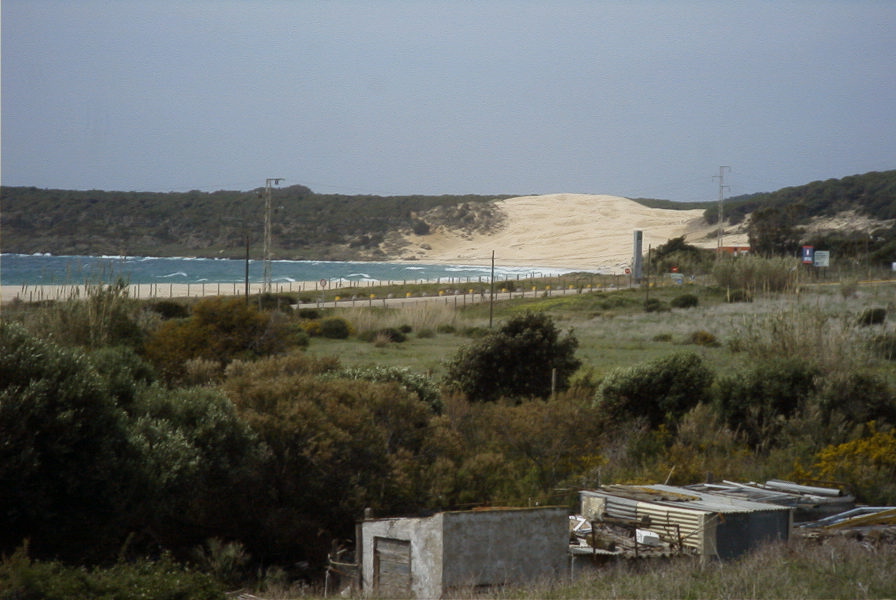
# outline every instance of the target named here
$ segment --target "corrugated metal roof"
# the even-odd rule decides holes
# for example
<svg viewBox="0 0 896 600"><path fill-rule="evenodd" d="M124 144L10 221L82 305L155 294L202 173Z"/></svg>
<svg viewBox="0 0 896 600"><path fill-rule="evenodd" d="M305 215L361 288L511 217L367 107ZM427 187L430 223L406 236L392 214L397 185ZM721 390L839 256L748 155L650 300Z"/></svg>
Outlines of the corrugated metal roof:
<svg viewBox="0 0 896 600"><path fill-rule="evenodd" d="M699 511L707 513L748 513L755 512L788 511L790 507L767 504L739 498L708 493L696 490L659 484L643 486L616 486L594 490L585 490L581 493L608 498L608 505L626 512L633 511L640 501L660 505L676 511ZM653 493L656 499L650 498Z"/></svg>

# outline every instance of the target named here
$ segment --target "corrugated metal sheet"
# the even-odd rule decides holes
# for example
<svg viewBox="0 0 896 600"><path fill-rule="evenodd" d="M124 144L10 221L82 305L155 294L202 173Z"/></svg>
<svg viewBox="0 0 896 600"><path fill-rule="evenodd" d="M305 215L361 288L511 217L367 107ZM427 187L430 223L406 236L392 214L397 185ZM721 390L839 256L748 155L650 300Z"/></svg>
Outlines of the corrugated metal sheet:
<svg viewBox="0 0 896 600"><path fill-rule="evenodd" d="M590 518L598 519L604 514L612 518L638 522L639 526L659 534L666 541L680 541L682 545L693 548L705 556L717 555L721 546L726 554L735 555L743 548L749 548L756 540L789 536L790 508L754 502L733 497L718 496L694 490L662 485L645 486L616 486L581 492L583 515L587 507L591 512ZM735 529L750 532L740 534L748 538L743 540L719 539L719 531L731 531ZM649 517L649 524L643 520Z"/></svg>

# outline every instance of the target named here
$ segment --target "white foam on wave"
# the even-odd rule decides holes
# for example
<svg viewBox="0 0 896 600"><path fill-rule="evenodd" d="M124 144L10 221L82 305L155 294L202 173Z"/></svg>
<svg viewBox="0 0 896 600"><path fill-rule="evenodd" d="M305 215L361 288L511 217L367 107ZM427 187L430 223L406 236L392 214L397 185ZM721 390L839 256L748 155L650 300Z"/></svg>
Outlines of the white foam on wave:
<svg viewBox="0 0 896 600"><path fill-rule="evenodd" d="M187 273L181 271L177 272L176 272L165 275L156 276L156 277L164 279L175 277L187 277Z"/></svg>

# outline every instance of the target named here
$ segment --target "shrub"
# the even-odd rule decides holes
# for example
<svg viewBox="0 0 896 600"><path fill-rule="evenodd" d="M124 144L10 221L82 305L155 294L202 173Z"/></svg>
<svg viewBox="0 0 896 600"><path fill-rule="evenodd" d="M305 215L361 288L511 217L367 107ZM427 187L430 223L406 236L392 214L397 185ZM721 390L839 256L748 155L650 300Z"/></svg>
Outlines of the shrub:
<svg viewBox="0 0 896 600"><path fill-rule="evenodd" d="M387 335L379 332L375 332L372 341L373 345L378 348L382 348L388 345L392 342L391 338Z"/></svg>
<svg viewBox="0 0 896 600"><path fill-rule="evenodd" d="M561 391L567 389L570 376L577 370L581 363L574 355L579 343L571 331L562 338L549 315L542 313L526 313L512 318L497 331L490 332L479 340L459 350L448 364L446 383L466 394L471 400L486 401L495 400L501 397L548 397L552 391L552 371L556 370L556 390Z"/></svg>
<svg viewBox="0 0 896 600"><path fill-rule="evenodd" d="M298 310L298 314L299 318L304 319L315 320L321 318L321 313L318 309L310 308L303 308Z"/></svg>
<svg viewBox="0 0 896 600"><path fill-rule="evenodd" d="M313 337L320 337L322 334L321 322L316 319L314 320L305 320L300 322L299 326L306 336Z"/></svg>
<svg viewBox="0 0 896 600"><path fill-rule="evenodd" d="M107 390L120 406L128 406L133 400L139 386L151 383L156 380L156 373L152 366L138 355L132 348L125 346L108 346L94 351L89 355L91 363L106 385Z"/></svg>
<svg viewBox="0 0 896 600"><path fill-rule="evenodd" d="M742 289L731 289L726 296L726 301L729 303L749 303L753 301L752 294Z"/></svg>
<svg viewBox="0 0 896 600"><path fill-rule="evenodd" d="M168 381L175 381L184 375L186 361L193 358L200 358L217 361L223 366L235 358L254 357L282 352L298 343L294 324L282 313L261 313L240 298L209 298L196 303L191 318L175 321L166 321L152 334L145 347L145 356Z"/></svg>
<svg viewBox="0 0 896 600"><path fill-rule="evenodd" d="M424 328L417 331L416 336L421 339L426 338L431 338L435 337L435 333L432 329Z"/></svg>
<svg viewBox="0 0 896 600"><path fill-rule="evenodd" d="M156 561L143 560L116 564L110 567L87 569L83 567L68 566L56 561L47 562L33 561L28 555L27 548L21 548L0 564L0 600L30 599L99 598L111 600L122 600L134 598L151 598L159 600L224 600L226 596L218 583L209 575L193 571L175 562L166 554Z"/></svg>
<svg viewBox="0 0 896 600"><path fill-rule="evenodd" d="M866 308L859 317L857 323L861 326L879 325L885 323L887 312L887 308L877 307L875 308Z"/></svg>
<svg viewBox="0 0 896 600"><path fill-rule="evenodd" d="M654 298L650 298L644 301L644 311L649 313L652 312L664 312L668 310L668 308L661 300Z"/></svg>
<svg viewBox="0 0 896 600"><path fill-rule="evenodd" d="M448 334L452 334L456 332L455 326L451 324L441 324L436 327L436 331L439 333Z"/></svg>
<svg viewBox="0 0 896 600"><path fill-rule="evenodd" d="M154 541L168 548L192 547L211 534L229 538L243 532L239 528L250 505L256 500L250 496L232 495L231 491L253 485L263 459L263 450L247 422L239 417L232 402L216 388L182 388L170 390L157 385L142 390L131 411L131 439L142 455L141 467L147 482L138 502L127 508L136 529L152 530Z"/></svg>
<svg viewBox="0 0 896 600"><path fill-rule="evenodd" d="M714 377L712 371L705 366L699 355L692 353L680 353L633 367L615 369L604 380L598 389L595 400L605 419L611 421L628 421L643 417L647 419L650 426L655 428L663 424L674 426L684 413L699 403L708 399L710 387Z"/></svg>
<svg viewBox="0 0 896 600"><path fill-rule="evenodd" d="M878 335L871 339L870 344L872 352L879 357L889 360L896 360L896 332L891 332Z"/></svg>
<svg viewBox="0 0 896 600"><path fill-rule="evenodd" d="M672 334L668 333L661 333L654 336L652 340L656 342L670 342L673 338Z"/></svg>
<svg viewBox="0 0 896 600"><path fill-rule="evenodd" d="M490 334L491 332L487 327L475 326L464 327L464 328L460 330L460 335L471 338L475 339L482 338Z"/></svg>
<svg viewBox="0 0 896 600"><path fill-rule="evenodd" d="M896 502L896 431L879 431L873 422L870 431L861 438L838 445L826 447L818 453L812 471L819 479L845 482L861 501L878 505L888 505Z"/></svg>
<svg viewBox="0 0 896 600"><path fill-rule="evenodd" d="M345 339L349 337L352 331L351 326L347 320L341 317L328 317L320 320L320 336L330 339Z"/></svg>
<svg viewBox="0 0 896 600"><path fill-rule="evenodd" d="M342 378L356 380L363 380L377 382L395 382L408 391L416 393L419 399L435 409L441 409L440 391L438 385L427 376L413 372L406 368L377 366L346 369L329 374L323 378L328 379Z"/></svg>
<svg viewBox="0 0 896 600"><path fill-rule="evenodd" d="M159 315L164 319L168 319L185 318L189 316L190 312L189 307L182 303L172 300L159 300L148 304L148 308Z"/></svg>
<svg viewBox="0 0 896 600"><path fill-rule="evenodd" d="M691 333L687 339L687 343L701 346L712 347L716 347L721 346L714 334L703 330L699 330Z"/></svg>
<svg viewBox="0 0 896 600"><path fill-rule="evenodd" d="M263 293L258 298L257 307L258 305L259 310L267 311L278 310L291 310L291 305L296 303L296 298L288 294Z"/></svg>
<svg viewBox="0 0 896 600"><path fill-rule="evenodd" d="M821 382L817 395L817 399L822 416L826 422L839 422L835 417L841 417L849 424L861 425L871 421L896 425L896 399L885 378L871 372L850 370L829 372Z"/></svg>
<svg viewBox="0 0 896 600"><path fill-rule="evenodd" d="M231 587L236 587L246 580L246 568L251 557L240 542L225 542L217 538L209 538L204 545L194 548L193 557L204 571L213 575L218 582L224 583Z"/></svg>
<svg viewBox="0 0 896 600"><path fill-rule="evenodd" d="M796 285L799 269L799 264L796 258L788 257L763 258L758 256L748 255L729 259L717 261L712 270L712 274L719 286L730 289L746 290L750 292L778 292L792 289Z"/></svg>
<svg viewBox="0 0 896 600"><path fill-rule="evenodd" d="M384 328L377 331L375 335L387 338L389 341L399 343L406 341L406 336L403 332L398 329L392 328Z"/></svg>
<svg viewBox="0 0 896 600"><path fill-rule="evenodd" d="M144 342L145 333L140 303L128 297L128 285L122 280L118 280L114 285L86 285L86 298L82 299L75 296L65 301L49 303L33 317L33 323L29 323L29 329L45 338L67 345L94 348L110 345L119 345L137 348Z"/></svg>
<svg viewBox="0 0 896 600"><path fill-rule="evenodd" d="M859 288L858 283L855 279L849 279L841 281L840 286L840 292L843 298L850 298L855 296Z"/></svg>
<svg viewBox="0 0 896 600"><path fill-rule="evenodd" d="M136 452L130 440L125 412L119 408L109 394L109 388L83 354L33 337L18 325L0 321L0 489L0 514L4 518L0 530L0 553L9 551L29 537L39 555L81 560L100 555L117 545L121 529L120 514L131 500L134 489L139 489L139 474L134 467Z"/></svg>
<svg viewBox="0 0 896 600"><path fill-rule="evenodd" d="M682 308L684 309L698 306L699 300L697 296L693 294L682 294L684 295L677 296L670 301L670 306L674 308Z"/></svg>
<svg viewBox="0 0 896 600"><path fill-rule="evenodd" d="M816 378L819 374L818 368L799 358L786 356L769 358L755 364L743 372L723 376L718 379L716 402L718 409L729 426L744 432L750 445L755 448L766 448L774 442L774 435L779 431L783 420L794 416L816 389Z"/></svg>

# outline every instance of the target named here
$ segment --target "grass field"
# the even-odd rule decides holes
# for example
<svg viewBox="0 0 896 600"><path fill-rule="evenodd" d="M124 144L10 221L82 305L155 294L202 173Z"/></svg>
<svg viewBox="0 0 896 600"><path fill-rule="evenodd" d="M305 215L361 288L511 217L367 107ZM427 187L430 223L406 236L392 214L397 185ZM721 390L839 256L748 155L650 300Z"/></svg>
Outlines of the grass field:
<svg viewBox="0 0 896 600"><path fill-rule="evenodd" d="M863 340L873 332L855 325L865 308L891 306L896 302L896 281L860 285L848 295L839 284L803 286L798 293L760 295L751 302L726 303L725 290L702 286L671 286L554 296L541 295L496 302L491 311L494 327L510 316L525 311L547 311L562 330L571 329L580 342L577 355L583 362L583 368L598 378L617 367L630 366L683 350L697 351L714 369L730 368L743 361L743 354L750 346L789 343L794 351L810 352L822 361L854 361L870 367L876 363L863 351ZM404 367L438 377L444 373L444 362L472 339L470 333L480 333L489 327L490 309L488 302L460 307L439 303L422 303L394 309L372 308L326 309L327 314L343 315L359 332L388 327L410 327L407 342L375 345L353 337L347 340L314 339L308 350L309 354L335 356L346 366L388 365ZM670 301L686 293L698 297L698 306L686 309L668 308ZM660 301L665 309L646 313L644 303L647 298ZM896 383L891 363L881 363L878 369ZM891 315L884 327L891 332L896 321ZM786 333L792 340L771 339Z"/></svg>

